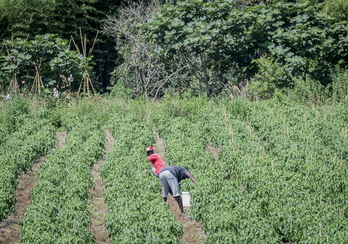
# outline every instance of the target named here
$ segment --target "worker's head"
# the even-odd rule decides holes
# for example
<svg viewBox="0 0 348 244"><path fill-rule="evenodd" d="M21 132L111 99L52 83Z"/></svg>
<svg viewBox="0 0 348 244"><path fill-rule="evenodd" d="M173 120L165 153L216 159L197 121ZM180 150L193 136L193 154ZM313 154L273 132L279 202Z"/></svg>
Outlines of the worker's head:
<svg viewBox="0 0 348 244"><path fill-rule="evenodd" d="M154 153L154 151L153 147L147 147L146 149L147 155L150 155Z"/></svg>

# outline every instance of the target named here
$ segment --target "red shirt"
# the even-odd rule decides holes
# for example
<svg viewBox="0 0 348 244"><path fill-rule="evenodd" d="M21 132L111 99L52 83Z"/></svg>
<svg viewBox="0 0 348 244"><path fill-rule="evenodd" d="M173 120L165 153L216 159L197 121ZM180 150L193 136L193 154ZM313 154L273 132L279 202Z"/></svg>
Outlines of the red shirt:
<svg viewBox="0 0 348 244"><path fill-rule="evenodd" d="M148 160L152 163L154 168L155 168L155 172L157 175L161 172L159 171L165 167L165 166L162 159L161 158L159 154L155 153L147 157Z"/></svg>

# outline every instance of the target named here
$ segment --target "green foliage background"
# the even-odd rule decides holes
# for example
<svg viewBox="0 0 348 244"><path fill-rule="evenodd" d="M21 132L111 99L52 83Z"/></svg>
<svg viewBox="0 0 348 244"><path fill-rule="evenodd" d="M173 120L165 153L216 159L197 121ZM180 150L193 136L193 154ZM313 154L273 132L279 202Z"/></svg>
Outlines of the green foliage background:
<svg viewBox="0 0 348 244"><path fill-rule="evenodd" d="M87 36L89 49L98 31L101 31L103 21L107 15L112 14L118 7L121 1L107 0L109 1L89 0L80 0L76 1L70 0L34 0L28 1L0 0L0 23L1 29L0 36L1 40L15 38L17 37L30 39L39 34L44 34L49 33L54 34L58 34L60 38L69 40L71 36L80 43L79 28L81 28L83 34ZM109 74L115 66L116 58L116 54L114 51L114 45L111 37L101 33L94 51L95 61L94 69L96 73L95 80L96 86L102 91L107 86Z"/></svg>
<svg viewBox="0 0 348 244"><path fill-rule="evenodd" d="M302 94L315 93L322 98L315 101L346 99L348 95L337 88L344 87L346 82L342 78L347 69L348 34L348 0L313 0L283 1L263 0L259 1L247 0L211 0L153 1L89 0L68 1L58 0L0 0L0 38L7 41L19 37L22 41L33 40L37 35L54 34L58 38L69 41L73 37L79 44L80 38L79 28L88 40L87 50L92 47L93 40L99 31L99 35L93 52L91 76L98 93L105 93L122 86L129 91L123 93L132 98L145 96L147 100L171 96L187 92L193 95L205 93L207 97L226 96L245 96L252 99L265 99L272 98L280 92L288 95L297 91ZM132 11L126 11L134 4L140 6L150 5L155 7L156 11L150 13L143 7L144 14L154 15L151 19L145 22L134 17ZM127 21L128 30L121 31L104 26L112 18L120 22ZM0 78L4 94L9 83L9 77L1 71ZM6 59L6 48L1 44L0 51L0 61ZM52 79L46 77L44 81L47 88ZM129 39L126 32L132 30L133 39ZM153 76L153 67L161 67ZM28 71L23 71L22 76L27 75ZM139 80L147 84L139 84ZM141 68L140 74L135 73ZM6 69L10 68L3 63Z"/></svg>

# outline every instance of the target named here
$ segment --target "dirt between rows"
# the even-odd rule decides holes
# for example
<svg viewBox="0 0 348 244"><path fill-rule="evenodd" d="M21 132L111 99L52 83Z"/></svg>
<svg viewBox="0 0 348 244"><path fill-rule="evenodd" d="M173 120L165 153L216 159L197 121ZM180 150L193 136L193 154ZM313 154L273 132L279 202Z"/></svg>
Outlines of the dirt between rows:
<svg viewBox="0 0 348 244"><path fill-rule="evenodd" d="M21 221L23 220L26 210L30 203L30 198L32 190L36 182L36 173L40 168L40 164L44 161L44 157L41 157L38 161L32 168L32 169L28 171L24 174L20 176L19 180L19 184L16 190L15 197L16 204L15 208L15 212L6 219L1 222L0 227L0 244L15 243L19 243L20 239L20 235Z"/></svg>
<svg viewBox="0 0 348 244"><path fill-rule="evenodd" d="M47 156L50 152L48 154L38 159L31 169L26 172L19 177L19 183L15 193L15 199L16 203L14 213L0 223L0 244L16 244L20 242L20 237L21 221L23 220L26 210L30 203L32 190L37 181L37 173L40 169L40 165L44 162ZM100 244L103 243L107 244L112 242L106 229L105 224L105 217L107 213L107 206L104 200L103 195L105 187L100 175L99 169L106 163L108 154L112 149L115 140L112 136L109 131L106 131L107 142L106 143L106 153L103 159L96 163L91 170L94 177L94 186L90 191L92 197L91 198L88 203L88 207L91 213L91 229L96 239L96 243ZM170 196L168 199L168 203L172 212L175 216L175 220L183 224L183 235L179 241L180 243L187 244L204 243L207 237L204 232L201 224L191 219L189 215L181 216L178 206L175 200ZM66 132L57 132L57 139L55 147L57 149L62 149L65 145ZM158 137L155 145L154 146L156 151L165 159L165 150L164 141ZM189 210L186 206L184 210Z"/></svg>
<svg viewBox="0 0 348 244"><path fill-rule="evenodd" d="M178 205L174 198L170 194L167 200L169 205L172 212L175 216L176 221L180 222L183 226L183 235L179 241L183 244L193 244L204 243L207 237L202 228L202 224L192 219L191 219L189 215L181 215ZM159 137L154 128L154 132L156 136L156 142L153 146L155 150L155 152L159 154L163 159L165 164L167 165L165 161L165 143L163 139ZM211 152L216 156L217 151L213 148L209 148ZM190 207L184 207L184 211L188 211Z"/></svg>
<svg viewBox="0 0 348 244"><path fill-rule="evenodd" d="M0 244L14 244L20 242L20 237L21 221L23 220L25 212L31 201L31 196L32 190L35 185L37 181L37 173L40 169L40 165L45 161L46 157L50 152L46 156L40 157L30 170L22 174L19 178L19 183L15 192L15 200L16 204L14 213L11 214L7 219L3 220L0 224ZM66 134L65 132L57 132L57 139L55 147L59 149L64 147Z"/></svg>
<svg viewBox="0 0 348 244"><path fill-rule="evenodd" d="M105 224L105 218L108 212L108 208L104 198L104 194L105 184L102 179L100 172L100 169L104 166L107 161L109 152L112 150L115 140L111 134L109 130L106 130L106 139L107 139L105 147L105 154L103 158L95 164L93 165L92 170L92 174L94 178L94 188L90 189L90 193L91 197L88 202L88 208L90 212L91 216L91 229L94 236L97 244L111 244L112 240L110 237Z"/></svg>

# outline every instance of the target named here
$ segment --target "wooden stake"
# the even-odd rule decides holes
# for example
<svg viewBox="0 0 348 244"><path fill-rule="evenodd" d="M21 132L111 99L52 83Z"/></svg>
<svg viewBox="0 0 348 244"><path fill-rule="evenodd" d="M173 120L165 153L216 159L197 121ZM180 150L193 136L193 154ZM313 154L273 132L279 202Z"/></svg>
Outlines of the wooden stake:
<svg viewBox="0 0 348 244"><path fill-rule="evenodd" d="M81 48L77 45L73 37L71 35L71 40L74 44L75 47L79 54L84 56L86 59L91 56L95 46L99 32L99 30L97 33L92 46L87 54L87 39L86 35L84 36L83 36L81 28L80 29L80 34ZM79 86L78 93L79 95L82 88L83 92L83 93L89 95L91 91L90 92L90 87L94 95L96 93L88 72L87 69L88 65L88 61L86 60L84 66L86 75L83 78L81 83Z"/></svg>

